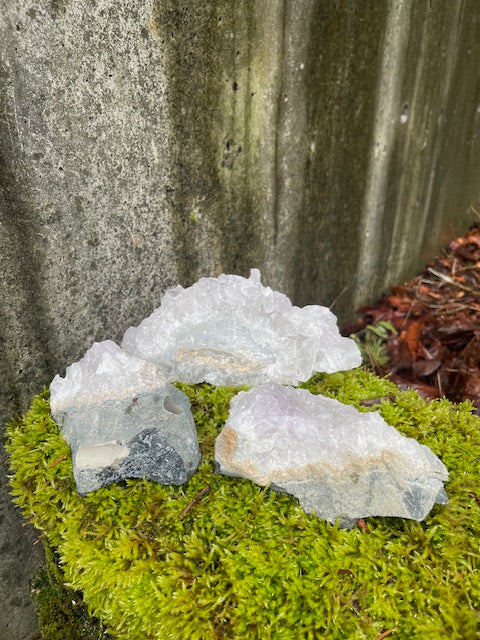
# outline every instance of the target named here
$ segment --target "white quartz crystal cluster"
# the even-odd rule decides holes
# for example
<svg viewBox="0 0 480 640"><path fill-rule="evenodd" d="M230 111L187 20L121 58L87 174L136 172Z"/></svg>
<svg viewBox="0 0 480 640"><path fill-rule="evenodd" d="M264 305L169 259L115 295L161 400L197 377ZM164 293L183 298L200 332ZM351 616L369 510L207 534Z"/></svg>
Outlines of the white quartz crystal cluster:
<svg viewBox="0 0 480 640"><path fill-rule="evenodd" d="M167 382L161 370L155 364L128 355L114 342L107 340L93 345L81 360L67 367L65 378L56 375L50 386L51 412L72 452L73 471L78 493L82 495L126 478L148 478L164 484L183 484L193 475L201 459L197 435L187 396Z"/></svg>
<svg viewBox="0 0 480 640"><path fill-rule="evenodd" d="M262 486L269 486L296 496L307 513L311 512L334 523L338 518L343 526L351 526L360 518L368 516L393 516L423 520L435 503L448 502L442 483L448 478L447 469L428 447L402 435L375 412L361 412L334 399L314 395L303 389L296 389L275 384L267 384L247 392L240 392L231 400L229 417L215 444L215 462L220 473L249 479Z"/></svg>
<svg viewBox="0 0 480 640"><path fill-rule="evenodd" d="M151 390L166 385L167 381L164 374L160 368L152 363L132 356L126 353L114 342L109 339L99 343L94 343L80 361L74 363L67 367L65 377L55 376L50 386L50 404L52 413L56 414L68 408L97 404L108 400L121 399L127 396L133 397L139 390L144 391Z"/></svg>
<svg viewBox="0 0 480 640"><path fill-rule="evenodd" d="M169 379L192 383L205 381L217 385L257 385L269 382L297 384L308 379L315 371L332 372L353 368L361 364L361 355L353 340L341 336L338 330L335 316L325 307L313 305L300 308L292 305L287 296L261 284L259 270L252 269L249 279L235 275L221 275L217 278L202 278L188 289L178 286L166 292L159 307L137 327L130 327L125 333L122 344L124 350L138 357L158 364Z"/></svg>
<svg viewBox="0 0 480 640"><path fill-rule="evenodd" d="M176 380L188 383L205 382L220 385L253 385L252 391L240 393L231 400L230 415L215 444L215 462L219 472L244 478L296 496L307 513L349 526L362 517L377 515L423 519L435 503L447 502L442 482L448 478L447 469L427 447L401 435L375 412L361 412L340 402L287 386L307 380L315 371L331 372L358 367L362 359L354 341L340 336L334 315L324 306L295 307L285 295L262 285L259 271L253 268L249 278L233 275L202 279L188 289L178 286L166 292L159 307L137 327L126 330L121 347L109 340L94 344L80 361L68 366L65 377L56 376L50 385L52 413L72 451L76 489L81 495L125 478L144 477L166 484L181 484L191 477L200 463L200 450L188 398L169 382Z"/></svg>

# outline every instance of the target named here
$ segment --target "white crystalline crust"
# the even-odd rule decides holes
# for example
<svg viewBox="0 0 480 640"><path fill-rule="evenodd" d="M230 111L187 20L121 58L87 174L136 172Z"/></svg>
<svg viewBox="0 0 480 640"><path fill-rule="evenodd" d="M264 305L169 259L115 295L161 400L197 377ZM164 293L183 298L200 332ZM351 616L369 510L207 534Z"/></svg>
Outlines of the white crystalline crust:
<svg viewBox="0 0 480 640"><path fill-rule="evenodd" d="M335 522L336 517L347 519L377 515L410 517L420 520L429 511L438 497L445 496L442 482L448 479L447 469L428 447L402 435L394 428L387 424L377 412L361 412L336 400L312 394L305 390L268 384L247 392L241 392L231 400L229 417L215 444L215 459L220 473L247 478L263 486L271 484L295 495L307 511L315 510L319 516ZM418 496L419 504L412 503L411 495Z"/></svg>
<svg viewBox="0 0 480 640"><path fill-rule="evenodd" d="M167 382L163 372L156 365L126 354L115 342L108 340L95 343L88 349L83 358L67 367L65 377L55 376L50 386L50 403L53 416L68 409L97 404L107 401L118 400L142 392L165 386Z"/></svg>
<svg viewBox="0 0 480 640"><path fill-rule="evenodd" d="M137 327L130 327L124 335L122 346L129 353L156 363L165 371L169 381L176 380L191 383L204 381L219 385L257 385L269 382L292 384L307 380L315 371L331 372L353 368L361 364L361 356L354 341L340 336L334 315L325 307L312 305L301 308L292 305L287 296L261 284L259 271L253 268L249 279L235 275L222 275L217 278L203 278L187 289L178 286L166 292L159 307Z"/></svg>

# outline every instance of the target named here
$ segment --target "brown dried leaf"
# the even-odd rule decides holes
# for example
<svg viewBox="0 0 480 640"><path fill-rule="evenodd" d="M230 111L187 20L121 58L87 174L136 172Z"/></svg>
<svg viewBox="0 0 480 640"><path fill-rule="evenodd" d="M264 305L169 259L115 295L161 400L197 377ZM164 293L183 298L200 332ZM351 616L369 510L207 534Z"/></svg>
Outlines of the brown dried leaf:
<svg viewBox="0 0 480 640"><path fill-rule="evenodd" d="M393 374L388 378L396 384L403 390L410 389L415 389L423 399L432 399L440 397L443 395L438 388L428 385L424 383L410 380L397 374Z"/></svg>
<svg viewBox="0 0 480 640"><path fill-rule="evenodd" d="M387 347L391 361L390 369L384 369L383 373L391 372L391 379L402 387L415 388L425 399L444 395L456 402L469 398L476 406L480 415L480 224L471 229L463 236L453 239L449 246L450 253L446 253L429 263L423 272L406 283L391 287L391 294L383 299L376 305L360 310L365 314L363 327L386 319L398 330L398 335L389 337Z"/></svg>
<svg viewBox="0 0 480 640"><path fill-rule="evenodd" d="M431 375L433 373L442 365L441 361L436 359L429 359L431 360L421 359L423 360L418 360L412 364L412 371L415 377L422 376L422 377Z"/></svg>
<svg viewBox="0 0 480 640"><path fill-rule="evenodd" d="M364 519L360 518L361 519L357 519L356 523L357 527L364 531L368 533L370 533L370 530Z"/></svg>

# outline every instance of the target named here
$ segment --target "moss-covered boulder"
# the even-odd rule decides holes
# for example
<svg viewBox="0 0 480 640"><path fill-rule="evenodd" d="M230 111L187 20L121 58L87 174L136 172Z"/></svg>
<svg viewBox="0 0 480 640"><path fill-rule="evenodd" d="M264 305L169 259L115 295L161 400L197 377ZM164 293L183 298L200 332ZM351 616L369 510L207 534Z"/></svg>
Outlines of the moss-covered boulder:
<svg viewBox="0 0 480 640"><path fill-rule="evenodd" d="M363 526L347 532L305 513L293 497L259 487L247 481L214 474L213 443L227 416L229 401L237 390L205 385L181 386L191 399L203 456L199 470L189 483L180 487L163 486L150 481L132 480L100 490L81 499L75 492L70 453L50 416L47 392L36 397L29 412L8 426L8 448L11 458L11 486L16 501L59 554L67 585L82 592L90 611L100 618L114 637L126 640L231 639L293 640L323 637L334 639L372 639L389 631L394 639L472 639L480 635L480 581L478 577L480 520L480 423L469 404L455 405L445 400L425 402L414 392L400 392L393 384L360 370L337 374L317 376L304 385L314 393L323 393L367 411L380 411L385 420L403 433L430 447L445 463L451 475L446 488L450 501L447 506L436 506L424 522L387 518L372 518ZM375 398L379 401L364 407L362 401Z"/></svg>

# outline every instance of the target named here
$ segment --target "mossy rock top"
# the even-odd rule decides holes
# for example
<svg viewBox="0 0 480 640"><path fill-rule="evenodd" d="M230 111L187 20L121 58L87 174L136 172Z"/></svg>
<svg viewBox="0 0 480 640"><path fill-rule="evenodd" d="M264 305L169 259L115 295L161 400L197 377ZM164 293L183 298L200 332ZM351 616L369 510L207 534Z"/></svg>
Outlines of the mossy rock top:
<svg viewBox="0 0 480 640"><path fill-rule="evenodd" d="M361 370L313 377L304 387L366 410L376 410L403 434L429 446L447 466L450 476L446 489L451 502L435 507L424 522L387 518L370 518L367 527L347 531L304 513L295 498L257 486L249 481L214 474L213 443L227 416L230 399L238 390L206 385L180 386L190 396L203 457L199 470L189 483L180 487L163 486L147 480L133 480L101 489L83 498L76 495L69 449L50 416L47 391L35 398L29 413L8 425L7 447L11 457L12 491L18 504L58 551L68 584L82 592L89 607L107 626L112 636L126 640L207 639L211 638L296 640L323 637L334 639L373 639L391 630L389 637L400 639L480 638L480 581L478 577L480 518L480 423L469 404L455 405L445 400L425 402L414 392L400 392L393 384ZM209 488L182 518L185 508L208 484ZM381 404L365 408L360 401L382 397Z"/></svg>

